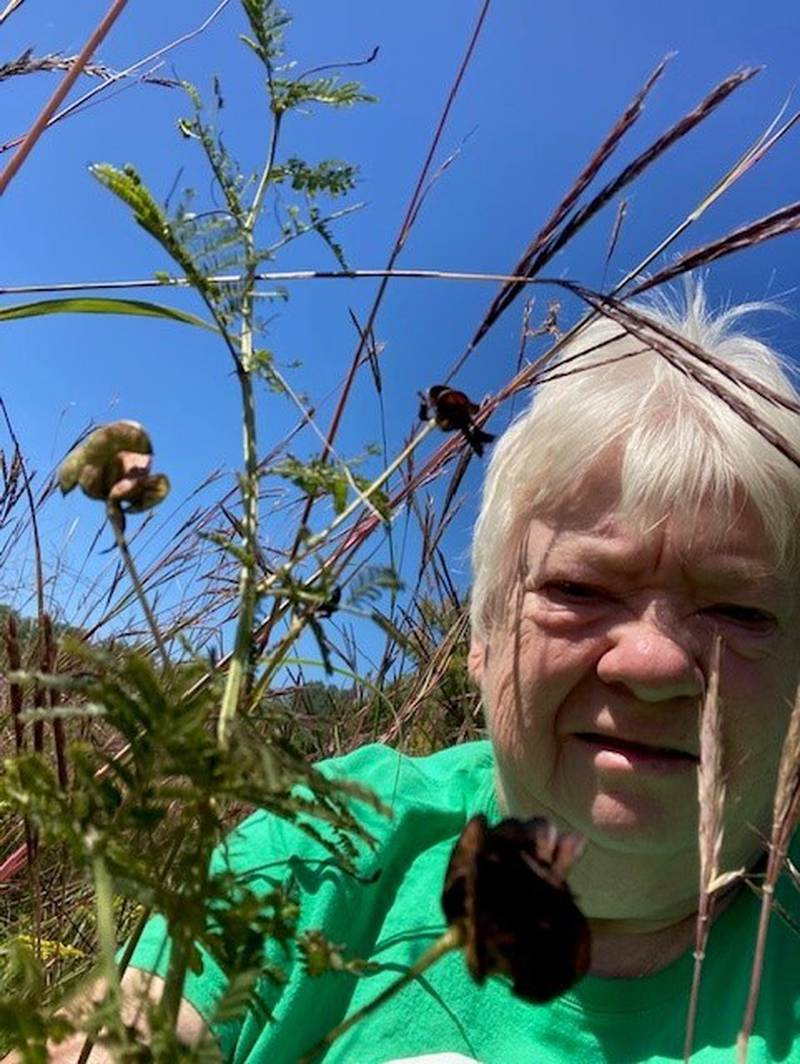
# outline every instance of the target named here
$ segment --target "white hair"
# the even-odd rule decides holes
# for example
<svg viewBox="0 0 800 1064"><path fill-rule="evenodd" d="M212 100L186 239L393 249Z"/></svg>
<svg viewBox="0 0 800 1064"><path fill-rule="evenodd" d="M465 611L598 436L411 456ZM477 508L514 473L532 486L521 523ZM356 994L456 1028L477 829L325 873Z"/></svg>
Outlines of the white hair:
<svg viewBox="0 0 800 1064"><path fill-rule="evenodd" d="M562 349L553 373L566 363L577 372L538 386L529 408L513 423L494 446L473 539L473 585L471 609L473 632L483 639L501 612L514 565L514 548L522 528L533 516L544 516L580 491L582 481L602 456L615 455L620 467L619 513L642 528L670 514L692 523L711 512L721 532L747 501L753 505L762 522L764 534L779 567L794 568L800 557L800 469L724 401L607 317L585 325ZM737 370L793 401L800 400L785 361L762 342L733 328L741 317L764 307L763 303L732 306L716 316L708 312L702 284L694 282L681 305L663 298L646 306L631 306L656 326L664 326L704 349L720 364ZM727 380L719 371L705 372L744 402L750 410L800 453L800 416Z"/></svg>

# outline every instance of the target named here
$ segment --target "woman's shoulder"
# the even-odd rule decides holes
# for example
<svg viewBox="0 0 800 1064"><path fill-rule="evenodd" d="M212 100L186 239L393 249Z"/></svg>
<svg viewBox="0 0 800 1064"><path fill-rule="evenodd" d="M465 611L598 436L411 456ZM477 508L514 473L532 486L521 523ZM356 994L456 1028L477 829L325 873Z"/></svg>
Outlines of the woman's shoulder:
<svg viewBox="0 0 800 1064"><path fill-rule="evenodd" d="M319 763L316 767L330 778L356 781L370 788L380 799L397 808L414 805L433 807L455 806L462 809L474 804L478 790L491 788L493 781L493 758L490 743L485 740L458 744L426 755L411 755L379 743L363 746L345 755Z"/></svg>
<svg viewBox="0 0 800 1064"><path fill-rule="evenodd" d="M407 754L382 744L370 744L316 764L314 768L329 780L355 785L356 791L345 798L363 830L370 836L370 843L354 839L362 871L389 850L405 849L422 850L449 838L455 839L474 812L494 812L494 765L490 743L475 740L422 756ZM328 836L324 824L302 814L293 822L260 810L242 821L229 835L224 846L225 864L240 872L253 867L264 853L311 859L331 855L323 840ZM298 788L308 797L307 787Z"/></svg>

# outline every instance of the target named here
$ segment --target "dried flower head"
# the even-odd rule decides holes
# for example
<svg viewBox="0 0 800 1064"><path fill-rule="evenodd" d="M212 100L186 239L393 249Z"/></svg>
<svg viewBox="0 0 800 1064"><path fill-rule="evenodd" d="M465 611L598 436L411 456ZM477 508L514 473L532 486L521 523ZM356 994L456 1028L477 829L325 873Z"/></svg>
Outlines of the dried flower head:
<svg viewBox="0 0 800 1064"><path fill-rule="evenodd" d="M583 838L577 834L559 834L552 823L539 817L526 821L506 819L490 830L485 816L477 815L468 822L456 844L446 873L442 902L447 922L460 928L470 973L479 984L490 974L504 974L512 979L514 994L530 1002L545 1002L568 990L588 969L590 958L590 936L588 923L576 904L566 881L566 873L583 848Z"/></svg>
<svg viewBox="0 0 800 1064"><path fill-rule="evenodd" d="M112 502L124 507L127 512L140 512L160 503L169 492L169 480L164 474L151 474L152 447L149 437L142 425L135 421L119 420L96 429L67 455L59 468L59 483L62 493L66 494L79 486L88 497Z"/></svg>

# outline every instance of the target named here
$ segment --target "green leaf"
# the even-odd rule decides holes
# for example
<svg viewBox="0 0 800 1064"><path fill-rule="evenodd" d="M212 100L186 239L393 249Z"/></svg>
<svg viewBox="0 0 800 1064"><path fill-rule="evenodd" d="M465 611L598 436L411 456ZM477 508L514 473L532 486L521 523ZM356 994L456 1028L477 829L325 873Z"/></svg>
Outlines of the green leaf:
<svg viewBox="0 0 800 1064"><path fill-rule="evenodd" d="M242 0L242 6L253 34L253 38L241 34L241 39L257 54L265 64L269 64L281 54L283 31L291 22L291 17L272 0Z"/></svg>
<svg viewBox="0 0 800 1064"><path fill-rule="evenodd" d="M334 107L349 107L358 103L376 102L377 98L364 92L359 83L354 81L339 83L338 75L313 79L308 81L273 78L272 85L274 110L279 113L299 106L305 103L314 102Z"/></svg>
<svg viewBox="0 0 800 1064"><path fill-rule="evenodd" d="M203 328L218 333L217 329L198 316L167 306L140 300L85 297L46 300L0 308L0 321L7 321L52 314L71 313L114 314L160 318Z"/></svg>
<svg viewBox="0 0 800 1064"><path fill-rule="evenodd" d="M336 159L325 159L313 166L293 155L283 164L273 168L272 179L275 183L289 181L295 191L304 191L312 198L322 192L334 197L344 195L355 187L358 170L356 166Z"/></svg>

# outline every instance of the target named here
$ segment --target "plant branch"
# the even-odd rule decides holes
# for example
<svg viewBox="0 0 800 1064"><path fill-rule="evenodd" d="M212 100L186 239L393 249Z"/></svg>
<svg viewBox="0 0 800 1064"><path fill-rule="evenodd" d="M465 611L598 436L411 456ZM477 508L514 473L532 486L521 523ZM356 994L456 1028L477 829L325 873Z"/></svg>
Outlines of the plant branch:
<svg viewBox="0 0 800 1064"><path fill-rule="evenodd" d="M106 509L107 517L113 531L116 544L133 586L137 598L141 606L165 669L170 667L169 657L157 622L151 608L134 562L129 550L124 530L124 519L118 504L109 499Z"/></svg>
<svg viewBox="0 0 800 1064"><path fill-rule="evenodd" d="M317 1054L328 1047L341 1036L412 982L448 953L460 948L463 944L463 936L459 926L455 925L448 928L440 937L407 971L369 1002L335 1027L322 1039L300 1060L298 1064L310 1064Z"/></svg>

